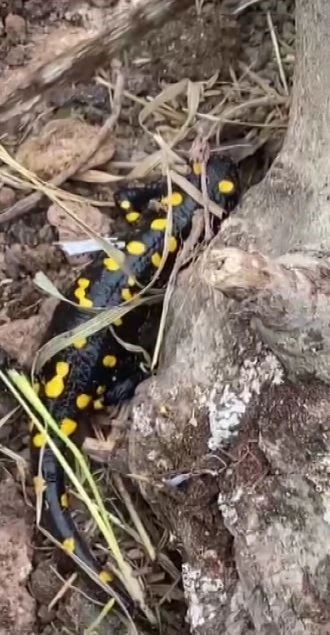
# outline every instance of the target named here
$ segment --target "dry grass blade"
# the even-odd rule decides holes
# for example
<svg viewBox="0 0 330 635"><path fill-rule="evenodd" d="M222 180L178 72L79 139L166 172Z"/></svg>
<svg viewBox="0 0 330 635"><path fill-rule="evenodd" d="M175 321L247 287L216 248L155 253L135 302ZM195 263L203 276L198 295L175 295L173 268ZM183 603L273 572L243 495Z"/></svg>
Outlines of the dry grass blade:
<svg viewBox="0 0 330 635"><path fill-rule="evenodd" d="M155 623L155 617L146 603L142 582L135 578L131 568L124 558L110 523L101 497L84 458L76 446L60 429L38 397L24 375L12 370L7 375L0 371L0 377L22 406L39 432L44 435L45 442L51 450L64 471L81 496L91 515L104 537L117 564L116 575L121 581L134 601L138 604L141 610L151 623ZM61 452L55 440L48 432L48 427L56 437L58 437L71 453L82 469L93 494L94 500L89 497L66 458ZM107 592L111 589L111 594L115 595L114 590L103 583L95 573L87 568L74 554L69 554L86 573ZM122 605L123 611L127 613L126 609ZM38 417L43 421L43 425ZM50 537L54 542L54 537Z"/></svg>
<svg viewBox="0 0 330 635"><path fill-rule="evenodd" d="M187 90L188 80L184 79L174 84L171 84L162 91L162 92L143 108L139 115L139 123L145 132L149 133L149 129L145 126L145 122L150 115L158 111L159 108L169 101L172 101Z"/></svg>
<svg viewBox="0 0 330 635"><path fill-rule="evenodd" d="M163 339L165 328L167 315L171 298L175 287L176 278L181 267L192 251L202 233L204 224L203 219L200 215L196 215L193 220L191 234L185 243L182 251L177 258L171 273L167 287L164 300L163 307L157 339L154 350L151 366L151 371L157 366L159 357L160 350Z"/></svg>
<svg viewBox="0 0 330 635"><path fill-rule="evenodd" d="M273 46L281 80L284 90L284 91L287 96L289 95L289 91L284 70L281 58L278 42L273 23L270 12L268 10L267 15L267 21L270 31Z"/></svg>
<svg viewBox="0 0 330 635"><path fill-rule="evenodd" d="M161 291L157 297L156 295L144 298L136 298L120 306L108 310L104 310L97 315L76 328L66 332L53 338L39 349L35 357L32 367L32 371L33 375L40 370L45 363L54 355L73 343L77 339L84 337L88 337L92 335L96 332L111 325L116 320L132 310L136 307L146 303L151 304L158 302L163 296Z"/></svg>
<svg viewBox="0 0 330 635"><path fill-rule="evenodd" d="M238 15L241 13L246 9L251 6L260 2L262 1L260 0L240 0L240 2L238 2L238 5L232 12L233 15Z"/></svg>
<svg viewBox="0 0 330 635"><path fill-rule="evenodd" d="M133 353L142 354L148 367L150 367L151 361L150 356L146 350L140 346L138 345L132 344L124 340L117 335L114 330L112 326L110 326L109 329L111 331L112 335L117 342L126 350Z"/></svg>
<svg viewBox="0 0 330 635"><path fill-rule="evenodd" d="M61 200L58 197L54 190L46 184L34 174L22 166L14 159L10 155L1 145L0 147L0 160L1 160L23 176L28 181L32 183L45 195L62 209L75 220L79 227L83 228L87 235L95 239L99 243L101 248L111 257L117 260L123 270L129 275L132 275L127 269L125 255L118 249L112 246L83 221Z"/></svg>
<svg viewBox="0 0 330 635"><path fill-rule="evenodd" d="M118 474L114 473L113 475L113 479L121 497L124 502L135 527L140 537L141 541L150 559L154 561L156 557L155 549L152 544L150 539L134 506L131 498L128 491L125 486L122 479Z"/></svg>

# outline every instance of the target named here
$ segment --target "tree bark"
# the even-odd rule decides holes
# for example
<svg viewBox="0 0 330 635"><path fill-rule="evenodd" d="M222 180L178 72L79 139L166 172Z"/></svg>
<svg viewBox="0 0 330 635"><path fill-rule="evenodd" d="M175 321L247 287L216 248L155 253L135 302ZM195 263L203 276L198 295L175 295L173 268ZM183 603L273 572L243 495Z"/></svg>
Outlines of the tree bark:
<svg viewBox="0 0 330 635"><path fill-rule="evenodd" d="M130 447L131 472L145 475L141 490L176 537L183 559L183 580L188 606L188 617L193 634L330 634L330 416L330 326L330 192L329 188L330 118L329 98L330 92L330 5L328 0L296 0L296 66L290 122L283 148L262 183L248 190L239 208L224 223L220 234L195 266L183 273L172 302L159 375L143 388L134 407ZM186 479L180 488L171 487L163 478L173 474L185 474ZM161 492L150 484L157 480L164 486Z"/></svg>

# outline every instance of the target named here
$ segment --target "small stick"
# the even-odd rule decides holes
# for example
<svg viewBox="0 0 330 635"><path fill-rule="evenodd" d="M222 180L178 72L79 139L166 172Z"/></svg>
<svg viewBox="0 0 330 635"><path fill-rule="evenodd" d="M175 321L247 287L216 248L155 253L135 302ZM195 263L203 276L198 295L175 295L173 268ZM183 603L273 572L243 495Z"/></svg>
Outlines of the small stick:
<svg viewBox="0 0 330 635"><path fill-rule="evenodd" d="M268 10L267 15L267 20L270 31L273 46L277 63L279 69L279 73L284 90L285 94L289 97L289 89L287 83L285 74L281 58L280 53L278 42L270 12Z"/></svg>
<svg viewBox="0 0 330 635"><path fill-rule="evenodd" d="M33 106L41 95L54 86L59 86L65 82L70 82L91 76L100 65L117 55L133 42L138 36L142 36L165 22L176 14L193 4L194 0L140 0L131 4L131 8L127 7L125 3L116 10L108 12L105 16L105 25L104 29L78 43L49 61L41 64L35 69L31 69L21 81L7 94L0 99L0 121L6 121L12 116L20 114Z"/></svg>

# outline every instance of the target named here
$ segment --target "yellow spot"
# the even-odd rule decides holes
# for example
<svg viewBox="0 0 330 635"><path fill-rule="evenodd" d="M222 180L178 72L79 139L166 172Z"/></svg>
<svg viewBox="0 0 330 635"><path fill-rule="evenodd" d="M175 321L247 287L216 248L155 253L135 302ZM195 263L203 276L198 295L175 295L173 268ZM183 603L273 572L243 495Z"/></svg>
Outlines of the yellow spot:
<svg viewBox="0 0 330 635"><path fill-rule="evenodd" d="M73 342L73 346L77 349L81 349L85 347L87 344L87 338L81 338L79 339L78 339Z"/></svg>
<svg viewBox="0 0 330 635"><path fill-rule="evenodd" d="M101 385L97 387L96 392L98 396L103 395L106 391L106 386L102 385Z"/></svg>
<svg viewBox="0 0 330 635"><path fill-rule="evenodd" d="M91 396L90 396L86 394L81 394L77 396L76 400L76 404L78 408L82 410L83 409L87 408L91 400Z"/></svg>
<svg viewBox="0 0 330 635"><path fill-rule="evenodd" d="M112 368L116 366L117 362L117 358L113 355L107 355L103 358L102 363L103 365L108 368Z"/></svg>
<svg viewBox="0 0 330 635"><path fill-rule="evenodd" d="M121 293L121 296L124 301L130 301L133 297L131 292L128 288L124 288Z"/></svg>
<svg viewBox="0 0 330 635"><path fill-rule="evenodd" d="M171 203L173 207L178 206L182 203L183 199L183 197L181 193L177 192L173 192L171 196ZM170 205L169 204L169 199L168 197L164 197L163 199L162 197L161 203L166 206Z"/></svg>
<svg viewBox="0 0 330 635"><path fill-rule="evenodd" d="M200 163L198 162L194 162L192 167L193 169L193 171L196 176L200 176L202 172L202 167Z"/></svg>
<svg viewBox="0 0 330 635"><path fill-rule="evenodd" d="M79 305L86 308L90 308L93 306L93 302L90 299L86 298L86 291L90 284L90 280L86 278L79 278L77 281L77 288L74 292L74 296L78 299L79 303Z"/></svg>
<svg viewBox="0 0 330 635"><path fill-rule="evenodd" d="M178 246L178 242L176 238L173 236L171 236L168 243L168 249L170 253L172 253L176 251Z"/></svg>
<svg viewBox="0 0 330 635"><path fill-rule="evenodd" d="M129 210L131 208L131 204L129 200L124 200L120 203L120 207L124 210Z"/></svg>
<svg viewBox="0 0 330 635"><path fill-rule="evenodd" d="M117 319L113 321L113 324L118 327L122 325L123 323L123 322L122 318L117 318Z"/></svg>
<svg viewBox="0 0 330 635"><path fill-rule="evenodd" d="M140 256L144 254L146 250L146 247L142 242L138 241L130 241L126 246L127 252L132 255L136 256Z"/></svg>
<svg viewBox="0 0 330 635"><path fill-rule="evenodd" d="M136 284L136 280L132 277L131 276L129 277L128 278L127 282L129 286L134 286Z"/></svg>
<svg viewBox="0 0 330 635"><path fill-rule="evenodd" d="M64 361L60 361L56 363L56 374L61 377L64 378L68 375L69 371L69 367L70 368L68 363Z"/></svg>
<svg viewBox="0 0 330 635"><path fill-rule="evenodd" d="M104 405L102 401L99 398L98 400L94 400L93 404L94 410L100 410L104 409Z"/></svg>
<svg viewBox="0 0 330 635"><path fill-rule="evenodd" d="M70 554L74 553L75 547L75 541L73 537L69 538L67 538L62 542L62 546L65 551L69 554Z"/></svg>
<svg viewBox="0 0 330 635"><path fill-rule="evenodd" d="M85 297L83 297L82 299L81 297L79 304L80 306L85 308L89 308L93 307L93 301Z"/></svg>
<svg viewBox="0 0 330 635"><path fill-rule="evenodd" d="M47 488L46 482L43 478L39 476L35 476L33 479L33 485L34 491L36 495L43 493Z"/></svg>
<svg viewBox="0 0 330 635"><path fill-rule="evenodd" d="M40 383L38 382L34 382L33 385L33 389L36 394L39 395L40 389Z"/></svg>
<svg viewBox="0 0 330 635"><path fill-rule="evenodd" d="M83 288L78 287L74 292L75 297L78 299L79 303L80 306L86 308L90 308L94 305L93 304L92 300L86 298L86 290Z"/></svg>
<svg viewBox="0 0 330 635"><path fill-rule="evenodd" d="M139 219L141 215L140 213L135 211L131 211L126 214L126 218L127 222L132 223L137 222Z"/></svg>
<svg viewBox="0 0 330 635"><path fill-rule="evenodd" d="M44 433L38 433L33 437L32 442L35 448L42 448L44 447L46 442L46 438Z"/></svg>
<svg viewBox="0 0 330 635"><path fill-rule="evenodd" d="M167 226L167 219L165 218L157 218L152 221L150 226L152 230L159 231L165 231Z"/></svg>
<svg viewBox="0 0 330 635"><path fill-rule="evenodd" d="M77 283L78 287L85 290L89 287L90 283L90 280L86 278L79 278L77 281Z"/></svg>
<svg viewBox="0 0 330 635"><path fill-rule="evenodd" d="M118 271L120 268L120 266L113 258L109 257L108 257L103 260L103 263L106 269L110 271Z"/></svg>
<svg viewBox="0 0 330 635"><path fill-rule="evenodd" d="M234 190L235 187L233 182L229 180L221 180L218 184L218 188L220 193L223 194L231 194Z"/></svg>
<svg viewBox="0 0 330 635"><path fill-rule="evenodd" d="M66 493L63 493L60 498L60 503L62 508L66 508L65 509L69 507L69 503L68 496Z"/></svg>
<svg viewBox="0 0 330 635"><path fill-rule="evenodd" d="M60 428L61 431L64 435L69 436L74 433L77 428L77 422L69 418L64 418L61 423Z"/></svg>
<svg viewBox="0 0 330 635"><path fill-rule="evenodd" d="M105 584L107 584L113 581L113 577L109 572L105 571L101 571L99 574L99 579Z"/></svg>
<svg viewBox="0 0 330 635"><path fill-rule="evenodd" d="M151 256L151 261L153 265L155 268L159 268L161 263L161 255L157 252Z"/></svg>
<svg viewBox="0 0 330 635"><path fill-rule="evenodd" d="M45 393L47 397L51 398L55 398L59 397L62 393L64 389L64 383L63 379L68 375L70 367L68 363L63 361L56 362L56 373L54 377L45 384Z"/></svg>

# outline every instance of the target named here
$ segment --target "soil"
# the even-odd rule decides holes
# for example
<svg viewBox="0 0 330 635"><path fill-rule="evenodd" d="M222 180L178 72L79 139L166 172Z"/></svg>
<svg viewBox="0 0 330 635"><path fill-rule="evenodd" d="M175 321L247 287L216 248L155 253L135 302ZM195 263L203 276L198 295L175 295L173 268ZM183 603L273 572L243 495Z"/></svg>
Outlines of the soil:
<svg viewBox="0 0 330 635"><path fill-rule="evenodd" d="M166 25L158 33L135 44L122 60L125 70L127 91L139 98L157 95L166 84L187 77L194 81L208 80L215 72L219 72L218 82L227 82L233 91L237 90L237 79L244 65L257 74L258 80L284 95L267 23L267 10L271 16L277 36L287 82L290 88L294 57L294 2L290 0L264 0L256 3L241 13L237 19L220 17L217 2L205 2L199 18L193 10L183 15L180 21ZM79 633L93 621L99 611L75 592L67 592L49 608L50 604L61 588L62 582L52 569L59 560L53 549L34 527L34 503L28 466L29 460L27 422L23 414L15 414L7 425L0 427L0 443L18 455L18 463L3 456L0 477L1 584L0 589L0 633L33 633L40 635L55 633ZM62 291L75 276L82 260L69 260L53 242L73 231L64 226L45 200L37 207L20 219L0 225L0 344L22 364L29 365L45 331L54 305L53 300L45 299L32 282L37 271L43 271ZM80 37L87 25L100 19L100 11L111 11L114 2L74 2L59 0L1 0L0 5L0 75L7 78L13 73L23 70L43 42L59 28L65 33L78 32ZM46 168L35 143L23 153L22 146L31 133L38 139L47 121L73 118L95 128L103 124L111 110L108 88L91 80L53 90L39 109L39 116L30 121L28 115L8 127L4 144L12 152L19 150L36 172L38 164ZM157 148L138 123L139 104L125 98L116 130L113 150L106 159L123 162L142 159ZM214 491L201 477L197 486L185 490L183 512L191 516L194 530L204 532L206 524L216 541L221 539L212 505ZM280 148L285 129L285 120L273 129L267 140L241 162L242 181L245 189L262 178ZM108 207L88 208L87 216L98 232L105 234L110 230L115 236L118 225L111 218L113 188L109 185L72 181L64 186L69 191L100 201L109 201ZM261 104L243 114L243 122L224 126L221 137L222 143L234 144L234 151L245 134L256 140L269 113ZM185 605L179 585L177 597L163 605L164 634L185 633ZM179 454L170 458L171 469L180 472L191 468L195 457L203 455L205 448L192 447L187 436L185 444L179 443ZM25 193L0 180L0 214ZM162 529L144 501L139 501L140 508L156 541L162 539ZM178 546L169 544L164 549L167 558L180 570L180 551ZM98 633L122 632L117 617L98 627ZM14 403L4 392L1 399L1 415ZM201 105L201 112L206 112L220 99L215 95ZM179 147L182 154L189 149L191 138ZM138 632L149 632L147 624L143 624ZM230 551L230 544L222 547Z"/></svg>

